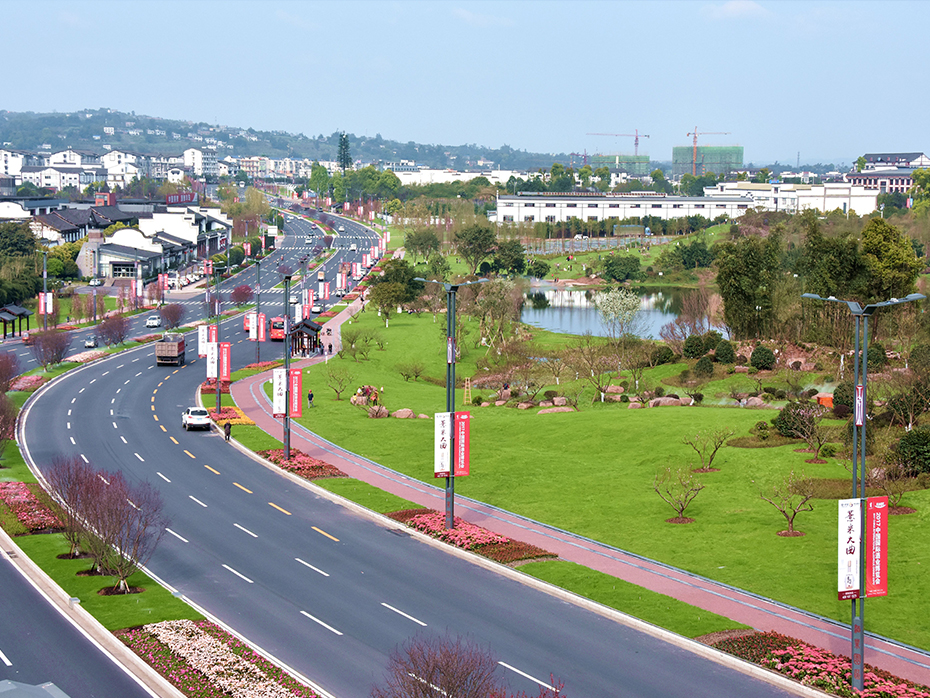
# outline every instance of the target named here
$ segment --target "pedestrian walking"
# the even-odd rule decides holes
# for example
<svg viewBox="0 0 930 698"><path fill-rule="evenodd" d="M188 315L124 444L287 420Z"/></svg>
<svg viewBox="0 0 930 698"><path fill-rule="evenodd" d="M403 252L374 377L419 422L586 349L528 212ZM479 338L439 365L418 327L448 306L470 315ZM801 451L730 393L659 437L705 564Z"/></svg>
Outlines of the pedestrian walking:
<svg viewBox="0 0 930 698"><path fill-rule="evenodd" d="M313 406L313 401L314 397L312 389L309 389L307 399L308 397L308 407L312 408Z"/></svg>
<svg viewBox="0 0 930 698"><path fill-rule="evenodd" d="M231 434L231 421L226 421L224 428L224 432L225 442L229 442Z"/></svg>
<svg viewBox="0 0 930 698"><path fill-rule="evenodd" d="M332 343L329 343L328 346L328 353L331 355L333 352L333 347Z"/></svg>

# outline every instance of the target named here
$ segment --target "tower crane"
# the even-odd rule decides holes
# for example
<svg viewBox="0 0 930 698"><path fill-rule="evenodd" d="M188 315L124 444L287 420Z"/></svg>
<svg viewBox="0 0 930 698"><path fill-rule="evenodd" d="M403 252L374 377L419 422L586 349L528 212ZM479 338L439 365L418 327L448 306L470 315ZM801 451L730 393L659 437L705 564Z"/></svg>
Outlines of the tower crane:
<svg viewBox="0 0 930 698"><path fill-rule="evenodd" d="M696 166L697 144L698 135L729 135L731 132L698 132L696 126L694 132L688 133L687 136L693 136L693 146L692 169L692 176L696 176Z"/></svg>
<svg viewBox="0 0 930 698"><path fill-rule="evenodd" d="M638 129L634 129L634 134L601 133L588 133L585 135L621 137L630 137L634 138L634 155L638 157L638 150L640 134L638 133ZM649 135L643 134L642 138L649 138Z"/></svg>
<svg viewBox="0 0 930 698"><path fill-rule="evenodd" d="M574 162L573 157L577 156L577 157L581 157L583 161L583 165L588 165L588 156L585 148L584 153L580 153L574 152L568 154L573 158L570 161L570 167L574 167Z"/></svg>

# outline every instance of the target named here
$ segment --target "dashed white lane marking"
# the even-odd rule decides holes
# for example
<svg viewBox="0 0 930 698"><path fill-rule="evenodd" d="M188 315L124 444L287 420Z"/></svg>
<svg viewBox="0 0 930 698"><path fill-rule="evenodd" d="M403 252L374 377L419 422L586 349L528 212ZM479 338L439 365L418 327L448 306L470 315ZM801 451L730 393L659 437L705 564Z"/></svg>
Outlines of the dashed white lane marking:
<svg viewBox="0 0 930 698"><path fill-rule="evenodd" d="M136 362L140 360L140 358L135 358L137 359L133 359L132 362Z"/></svg>
<svg viewBox="0 0 930 698"><path fill-rule="evenodd" d="M73 398L72 399L71 403L72 405L75 401L76 403L76 397L75 397Z"/></svg>
<svg viewBox="0 0 930 698"><path fill-rule="evenodd" d="M79 391L79 394L84 392L85 388L81 388Z"/></svg>
<svg viewBox="0 0 930 698"><path fill-rule="evenodd" d="M552 691L556 691L556 688L506 663L499 660L498 664L522 676L527 679L536 683L542 687L546 688Z"/></svg>
<svg viewBox="0 0 930 698"><path fill-rule="evenodd" d="M87 465L89 462L89 461L83 453L79 455Z"/></svg>
<svg viewBox="0 0 930 698"><path fill-rule="evenodd" d="M195 497L189 494L189 498L200 505L205 508L207 508L207 505Z"/></svg>
<svg viewBox="0 0 930 698"><path fill-rule="evenodd" d="M251 584L254 583L253 581L239 572L225 564L221 566L226 569L247 582Z"/></svg>
<svg viewBox="0 0 930 698"><path fill-rule="evenodd" d="M237 523L234 523L234 526L242 531L246 533L254 538L257 538L258 536L249 530L245 528Z"/></svg>
<svg viewBox="0 0 930 698"><path fill-rule="evenodd" d="M5 665L9 667L12 666L12 663L1 650L0 653L0 660L2 660Z"/></svg>
<svg viewBox="0 0 930 698"><path fill-rule="evenodd" d="M66 422L67 429L71 429L71 425L70 422Z"/></svg>
<svg viewBox="0 0 930 698"><path fill-rule="evenodd" d="M113 426L115 429L118 428L117 424L116 422L112 422Z"/></svg>
<svg viewBox="0 0 930 698"><path fill-rule="evenodd" d="M114 414L114 410L112 409L110 409L110 415L113 416Z"/></svg>
<svg viewBox="0 0 930 698"><path fill-rule="evenodd" d="M121 388L117 389L116 393L119 394L121 392ZM115 397L114 400L115 402ZM128 384L128 381L127 382Z"/></svg>
<svg viewBox="0 0 930 698"><path fill-rule="evenodd" d="M142 457L141 457L137 452L133 454L142 462L144 462L144 458Z"/></svg>
<svg viewBox="0 0 930 698"><path fill-rule="evenodd" d="M331 626L317 618L313 616L305 611L301 611L301 614L307 617L337 635L341 636L343 633L337 630Z"/></svg>
<svg viewBox="0 0 930 698"><path fill-rule="evenodd" d="M326 577L330 576L329 574L299 558L295 558L296 561L305 566Z"/></svg>
<svg viewBox="0 0 930 698"><path fill-rule="evenodd" d="M157 475L163 479L165 481L169 483L172 481L160 472L157 471Z"/></svg>
<svg viewBox="0 0 930 698"><path fill-rule="evenodd" d="M102 376L100 377L108 375L110 372L111 371L107 371L100 375Z"/></svg>
<svg viewBox="0 0 930 698"><path fill-rule="evenodd" d="M125 438L125 437L121 435L120 438L124 444L128 444L128 442Z"/></svg>
<svg viewBox="0 0 930 698"><path fill-rule="evenodd" d="M142 372L140 372L136 374L135 377L138 377L142 375Z"/></svg>
<svg viewBox="0 0 930 698"><path fill-rule="evenodd" d="M70 437L69 437L72 444L72 445L76 445L76 442L73 436L72 436Z"/></svg>
<svg viewBox="0 0 930 698"><path fill-rule="evenodd" d="M70 416L71 416L72 412L72 409L70 408L69 407L67 415Z"/></svg>
<svg viewBox="0 0 930 698"><path fill-rule="evenodd" d="M116 367L118 369L123 368L125 364L121 364Z"/></svg>
<svg viewBox="0 0 930 698"><path fill-rule="evenodd" d="M97 379L95 378L91 380L89 384L91 384L95 383Z"/></svg>
<svg viewBox="0 0 930 698"><path fill-rule="evenodd" d="M131 380L132 379L127 379L124 383L124 385L128 384Z"/></svg>
<svg viewBox="0 0 930 698"><path fill-rule="evenodd" d="M427 627L427 624L412 616L386 603L382 602L381 605L390 610L418 624L423 627Z"/></svg>
<svg viewBox="0 0 930 698"><path fill-rule="evenodd" d="M185 543L189 543L189 541L175 532L169 528L166 527L166 531L180 540Z"/></svg>

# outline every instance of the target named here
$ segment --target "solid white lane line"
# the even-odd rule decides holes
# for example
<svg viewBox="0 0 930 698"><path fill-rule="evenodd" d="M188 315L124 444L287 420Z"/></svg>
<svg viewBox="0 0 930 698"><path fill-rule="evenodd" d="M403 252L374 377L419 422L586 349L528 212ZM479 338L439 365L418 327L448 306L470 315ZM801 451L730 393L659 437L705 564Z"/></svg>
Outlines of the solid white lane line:
<svg viewBox="0 0 930 698"><path fill-rule="evenodd" d="M12 662L10 662L10 661L2 651L0 651L0 660L2 660L5 665L9 667L12 666Z"/></svg>
<svg viewBox="0 0 930 698"><path fill-rule="evenodd" d="M90 463L89 462L89 461L84 454L80 454L81 457L86 464Z"/></svg>
<svg viewBox="0 0 930 698"><path fill-rule="evenodd" d="M221 566L226 569L247 582L251 584L254 583L252 580L225 564Z"/></svg>
<svg viewBox="0 0 930 698"><path fill-rule="evenodd" d="M169 528L166 527L166 531L180 540L185 543L189 543L189 541L175 532Z"/></svg>
<svg viewBox="0 0 930 698"><path fill-rule="evenodd" d="M390 610L418 624L423 627L427 627L427 624L408 614L386 603L382 602L381 605Z"/></svg>
<svg viewBox="0 0 930 698"><path fill-rule="evenodd" d="M315 617L305 611L301 611L301 614L307 617L337 635L341 636L343 633Z"/></svg>
<svg viewBox="0 0 930 698"><path fill-rule="evenodd" d="M189 498L200 505L205 508L207 508L207 505L195 497L189 494Z"/></svg>
<svg viewBox="0 0 930 698"><path fill-rule="evenodd" d="M160 472L157 471L157 475L158 475L165 481L169 483L172 481L169 479Z"/></svg>
<svg viewBox="0 0 930 698"><path fill-rule="evenodd" d="M249 530L242 526L237 523L234 523L234 526L244 532L248 534L254 538L257 538L258 536Z"/></svg>
<svg viewBox="0 0 930 698"><path fill-rule="evenodd" d="M330 576L329 574L310 564L306 562L299 558L295 558L296 561L305 566L326 577Z"/></svg>
<svg viewBox="0 0 930 698"><path fill-rule="evenodd" d="M121 435L120 438L124 444L128 444L128 443L124 436Z"/></svg>
<svg viewBox="0 0 930 698"><path fill-rule="evenodd" d="M527 679L536 683L540 686L548 689L552 691L556 691L556 688L506 663L499 660L498 664L518 674Z"/></svg>

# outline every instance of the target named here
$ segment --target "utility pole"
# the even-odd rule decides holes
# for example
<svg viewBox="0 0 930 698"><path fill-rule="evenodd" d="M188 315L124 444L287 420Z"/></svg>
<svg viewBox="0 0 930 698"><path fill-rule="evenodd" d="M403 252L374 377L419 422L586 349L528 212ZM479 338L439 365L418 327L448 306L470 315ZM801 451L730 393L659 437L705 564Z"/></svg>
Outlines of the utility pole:
<svg viewBox="0 0 930 698"><path fill-rule="evenodd" d="M47 317L48 319L48 305L46 300L47 296L47 257L48 253L47 250L43 250L43 293L42 302L46 304L43 310L43 330L47 332L48 326Z"/></svg>
<svg viewBox="0 0 930 698"><path fill-rule="evenodd" d="M216 315L216 327L217 357L219 362L220 330L221 326L220 319L221 301L219 293L218 270L216 265L214 265L214 303ZM220 414L221 408L221 383L219 366L217 366L216 391L216 412Z"/></svg>
<svg viewBox="0 0 930 698"><path fill-rule="evenodd" d="M290 461L290 419L289 417L290 405L290 318L289 311L291 274L289 273L284 276L284 328L285 332L284 337L285 404L284 421L284 457L286 461Z"/></svg>
<svg viewBox="0 0 930 698"><path fill-rule="evenodd" d="M261 292L260 279L260 266L261 260L255 259L256 271L256 324L259 320L260 310L260 296ZM256 363L260 363L260 338L258 329L256 326Z"/></svg>

